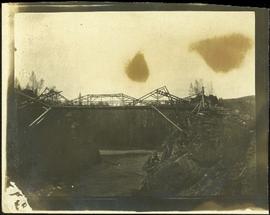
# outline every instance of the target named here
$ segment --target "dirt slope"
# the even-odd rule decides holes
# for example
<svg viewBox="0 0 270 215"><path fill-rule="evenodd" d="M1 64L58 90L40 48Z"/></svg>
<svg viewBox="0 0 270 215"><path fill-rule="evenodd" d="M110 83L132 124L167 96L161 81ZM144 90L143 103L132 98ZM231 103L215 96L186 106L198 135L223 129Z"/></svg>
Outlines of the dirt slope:
<svg viewBox="0 0 270 215"><path fill-rule="evenodd" d="M256 168L255 145L254 116L250 114L250 110L243 112L236 108L232 109L228 109L220 108L221 109L210 110L200 113L194 114L190 113L186 118L185 130L186 134L172 131L172 134L164 141L163 148L161 152L160 161L155 163L151 168L148 168L144 183L140 193L144 195L179 196L201 196L224 195L252 195L255 191L255 166Z"/></svg>

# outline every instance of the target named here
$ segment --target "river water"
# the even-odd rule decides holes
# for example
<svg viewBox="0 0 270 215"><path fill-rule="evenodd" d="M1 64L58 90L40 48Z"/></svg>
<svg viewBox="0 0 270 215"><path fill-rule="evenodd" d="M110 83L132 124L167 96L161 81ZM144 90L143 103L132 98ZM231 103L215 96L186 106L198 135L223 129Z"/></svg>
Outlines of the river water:
<svg viewBox="0 0 270 215"><path fill-rule="evenodd" d="M102 161L98 164L84 171L73 181L63 181L57 184L48 184L41 189L27 195L28 197L30 206L34 209L52 209L50 210L72 207L74 210L77 207L85 209L89 209L87 205L82 205L82 203L76 203L79 199L83 200L91 198L99 198L126 197L131 196L139 190L142 182L146 173L142 169L142 167L148 158L152 151L148 150L101 150L101 155Z"/></svg>

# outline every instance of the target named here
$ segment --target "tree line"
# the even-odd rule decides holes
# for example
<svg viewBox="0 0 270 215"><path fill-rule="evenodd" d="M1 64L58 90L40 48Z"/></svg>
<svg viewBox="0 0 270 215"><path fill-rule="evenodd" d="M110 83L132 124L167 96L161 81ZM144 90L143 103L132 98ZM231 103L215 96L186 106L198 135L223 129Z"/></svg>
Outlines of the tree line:
<svg viewBox="0 0 270 215"><path fill-rule="evenodd" d="M213 95L215 94L214 91L213 85L211 81L206 84L205 85L203 79L199 79L199 80L196 79L195 81L190 83L189 90L188 92L190 96L195 95L196 95L202 92L202 88L204 87L205 93L207 95Z"/></svg>
<svg viewBox="0 0 270 215"><path fill-rule="evenodd" d="M25 86L21 86L21 85L17 77L15 77L14 84L15 89L22 90L27 90L31 91L34 95L39 96L41 94L45 87L45 82L43 78L39 79L36 75L34 71L32 71L28 79L28 81ZM56 87L54 86L50 87L46 87L50 90L52 90L56 91Z"/></svg>
<svg viewBox="0 0 270 215"><path fill-rule="evenodd" d="M15 79L14 83L14 87L19 90L30 90L34 95L38 96L41 94L44 89L45 82L43 78L39 79L36 75L34 71L32 71L28 79L28 81L25 87L22 87L17 77ZM188 93L190 96L199 94L202 90L202 87L204 87L205 93L207 95L215 95L213 85L211 81L206 84L205 85L203 79L196 79L195 81L190 83ZM52 90L56 91L56 87L54 86L50 87L46 87L50 90ZM81 93L79 93L79 98L81 98Z"/></svg>

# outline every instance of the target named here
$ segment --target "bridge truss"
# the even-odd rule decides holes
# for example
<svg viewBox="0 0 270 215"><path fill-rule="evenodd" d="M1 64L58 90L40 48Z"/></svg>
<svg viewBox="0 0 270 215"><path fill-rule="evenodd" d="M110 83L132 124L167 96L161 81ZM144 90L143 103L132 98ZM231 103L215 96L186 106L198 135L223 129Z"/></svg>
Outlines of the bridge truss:
<svg viewBox="0 0 270 215"><path fill-rule="evenodd" d="M170 93L166 86L164 86L154 90L135 100L131 103L128 105L169 105L182 104L188 102L188 100L180 98Z"/></svg>
<svg viewBox="0 0 270 215"><path fill-rule="evenodd" d="M166 86L163 86L148 93L141 97L137 99L135 98L122 93L114 94L89 94L84 96L80 96L77 98L69 101L70 106L71 105L94 106L136 106L159 105L171 105L187 103L189 100L184 98L180 98L170 93Z"/></svg>
<svg viewBox="0 0 270 215"><path fill-rule="evenodd" d="M130 103L131 102L132 103L135 99L135 98L122 93L119 93L115 94L89 94L84 96L80 96L77 98L69 101L70 106L71 105L86 106L124 106Z"/></svg>
<svg viewBox="0 0 270 215"><path fill-rule="evenodd" d="M166 86L163 86L152 91L137 99L122 93L114 94L90 94L83 96L79 96L77 99L69 100L60 93L63 91L56 91L52 89L46 88L44 90L39 96L34 97L26 94L21 91L16 90L17 94L24 97L24 101L19 104L18 108L21 109L33 104L37 103L41 105L45 110L41 115L36 118L33 122L29 124L29 127L40 123L44 118L47 113L53 108L58 107L63 108L74 107L78 107L107 106L111 107L116 106L147 106L151 107L155 110L175 127L180 131L183 131L179 126L172 121L157 108L158 106L163 105L170 105L176 108L180 104L187 104L190 102L190 98L195 95L195 96L202 95L202 99L193 110L192 112L198 109L198 111L203 107L204 109L204 91L203 87L201 92L185 98L181 98L174 95L170 93Z"/></svg>
<svg viewBox="0 0 270 215"><path fill-rule="evenodd" d="M36 103L38 103L45 107L47 107L59 105L63 104L68 103L68 99L64 97L61 93L63 91L55 91L54 89L50 89L46 87L42 93L38 96L34 97L23 92L18 90L16 90L16 93L21 96L24 97L24 101L19 104L19 109L21 109L25 108L30 105Z"/></svg>

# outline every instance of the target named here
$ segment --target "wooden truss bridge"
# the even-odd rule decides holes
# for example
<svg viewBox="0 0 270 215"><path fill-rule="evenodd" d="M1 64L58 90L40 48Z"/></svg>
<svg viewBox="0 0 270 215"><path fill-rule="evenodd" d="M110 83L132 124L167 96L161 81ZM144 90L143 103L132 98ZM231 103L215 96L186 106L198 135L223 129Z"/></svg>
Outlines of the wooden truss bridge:
<svg viewBox="0 0 270 215"><path fill-rule="evenodd" d="M114 94L90 94L86 95L70 100L69 100L61 94L63 91L56 91L52 89L45 88L45 90L38 96L31 96L24 92L19 90L15 90L18 96L23 96L23 101L18 104L18 108L22 109L34 104L39 104L44 108L44 112L39 116L35 120L29 124L29 127L39 124L44 118L47 113L52 109L57 108L82 108L105 107L111 107L122 106L126 107L135 106L148 106L152 108L164 118L168 121L176 128L180 131L184 131L177 124L170 119L163 113L159 109L160 106L171 106L175 108L182 105L188 105L190 102L192 97L202 96L200 100L191 112L198 111L205 107L204 94L204 87L200 93L196 94L183 98L178 97L170 93L166 86L163 86L152 91L139 98L135 98L122 93Z"/></svg>

